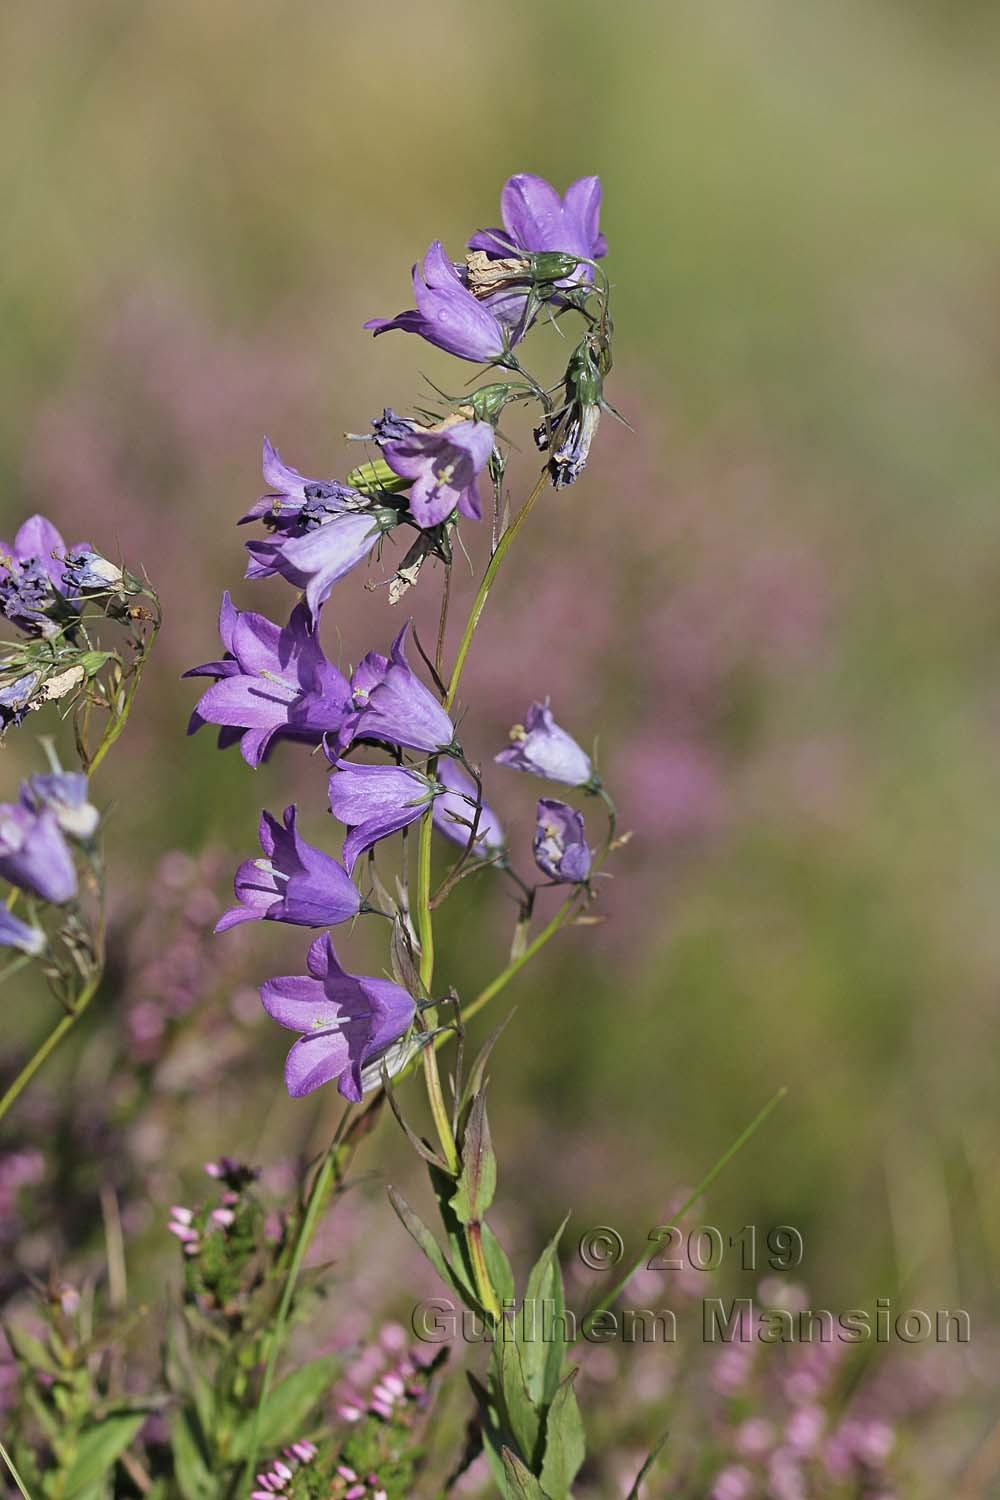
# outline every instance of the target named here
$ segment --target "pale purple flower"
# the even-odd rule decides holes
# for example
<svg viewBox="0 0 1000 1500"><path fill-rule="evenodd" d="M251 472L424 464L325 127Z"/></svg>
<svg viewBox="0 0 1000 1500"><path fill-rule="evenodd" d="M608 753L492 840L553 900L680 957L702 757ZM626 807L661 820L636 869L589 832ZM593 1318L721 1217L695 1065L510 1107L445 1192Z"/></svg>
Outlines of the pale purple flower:
<svg viewBox="0 0 1000 1500"><path fill-rule="evenodd" d="M455 744L456 731L449 716L433 693L418 679L409 666L405 654L405 638L411 622L406 622L393 643L388 660L372 653L365 657L367 676L363 690L367 693L367 707L357 717L353 732L359 737L382 740L397 746L425 751L432 754L447 751Z"/></svg>
<svg viewBox="0 0 1000 1500"><path fill-rule="evenodd" d="M14 916L5 905L0 904L0 947L14 947L33 957L38 956L46 947L46 938L44 932Z"/></svg>
<svg viewBox="0 0 1000 1500"><path fill-rule="evenodd" d="M469 240L469 248L483 250L492 255L503 257L518 251L533 253L552 251L578 255L592 261L607 254L607 243L599 228L601 185L597 176L584 177L572 183L563 197L545 180L532 174L515 174L506 181L501 194L501 214L504 227L477 231ZM590 279L592 269L582 266L576 279Z"/></svg>
<svg viewBox="0 0 1000 1500"><path fill-rule="evenodd" d="M296 826L296 809L294 805L285 808L283 823L266 811L260 816L259 837L263 858L246 860L239 868L233 884L238 904L224 913L214 929L218 933L249 920L270 920L315 927L331 926L355 917L360 909L360 893L338 861L302 838Z"/></svg>
<svg viewBox="0 0 1000 1500"><path fill-rule="evenodd" d="M64 904L74 898L77 892L77 877L72 855L54 814L48 808L37 813L20 804L0 804L0 878L53 904Z"/></svg>
<svg viewBox="0 0 1000 1500"><path fill-rule="evenodd" d="M555 722L549 705L550 701L547 697L544 702L535 701L529 708L524 724L515 725L510 732L511 744L495 757L496 763L572 786L593 788L598 784L591 760L573 738Z"/></svg>
<svg viewBox="0 0 1000 1500"><path fill-rule="evenodd" d="M74 602L87 594L106 594L110 592L121 592L124 585L124 576L121 568L88 546L81 546L66 552L61 579L61 589Z"/></svg>
<svg viewBox="0 0 1000 1500"><path fill-rule="evenodd" d="M561 801L542 798L537 805L537 818L533 846L536 863L541 871L556 883L585 883L589 876L592 862L592 853L586 842L584 820L580 813Z"/></svg>
<svg viewBox="0 0 1000 1500"><path fill-rule="evenodd" d="M4 685L0 692L0 723L5 727L10 724L19 725L31 708L33 695L40 679L39 672L29 672Z"/></svg>
<svg viewBox="0 0 1000 1500"><path fill-rule="evenodd" d="M275 737L296 738L318 745L326 734L337 732L351 706L349 683L326 658L316 635L310 630L308 612L302 604L295 609L284 629L256 613L239 611L225 593L220 613L220 633L227 656L190 670L185 676L209 676L217 679L199 701L189 722L189 734L208 723L221 725L220 748L239 742L244 759L253 767L259 766Z"/></svg>
<svg viewBox="0 0 1000 1500"><path fill-rule="evenodd" d="M479 363L501 362L508 351L509 335L496 315L465 287L457 270L446 254L440 241L434 241L427 251L421 273L417 266L413 266L413 283L416 309L406 311L391 319L380 318L370 320L363 325L377 335L393 329L414 333L457 357Z"/></svg>
<svg viewBox="0 0 1000 1500"><path fill-rule="evenodd" d="M438 781L448 790L433 801L432 816L434 827L446 837L464 848L468 844L477 805L477 788L473 779L458 762L451 758L444 758L439 763L437 771ZM484 801L480 807L474 853L487 857L494 856L505 848L506 842L500 822L490 807Z"/></svg>
<svg viewBox="0 0 1000 1500"><path fill-rule="evenodd" d="M11 544L0 542L0 612L24 633L33 636L48 636L57 633L60 619L72 619L74 612L63 596L62 579L66 546L59 532L46 518L36 514L23 523Z"/></svg>
<svg viewBox="0 0 1000 1500"><path fill-rule="evenodd" d="M308 975L278 977L265 983L260 992L264 1008L279 1024L303 1034L287 1054L285 1084L291 1097L300 1097L336 1079L343 1098L358 1103L372 1075L371 1071L404 1036L411 1026L415 1011L414 1000L402 987L388 980L347 974L341 967L328 934L313 942L307 959Z"/></svg>
<svg viewBox="0 0 1000 1500"><path fill-rule="evenodd" d="M413 482L408 495L409 510L420 528L432 527L447 519L455 510L469 519L480 520L482 514L478 490L478 477L489 461L494 442L493 427L486 421L464 420L439 430L419 429L383 444L384 457L396 474Z"/></svg>
<svg viewBox="0 0 1000 1500"><path fill-rule="evenodd" d="M380 840L397 832L420 818L441 790L437 783L413 769L394 765L365 765L341 761L329 778L329 797L331 813L350 829L343 847L343 858L348 870L352 872L358 857Z"/></svg>
<svg viewBox="0 0 1000 1500"><path fill-rule="evenodd" d="M21 786L21 801L24 806L36 812L46 808L53 813L62 831L70 837L85 842L93 838L98 826L100 817L98 810L89 800L88 778L81 772L60 772L33 775Z"/></svg>

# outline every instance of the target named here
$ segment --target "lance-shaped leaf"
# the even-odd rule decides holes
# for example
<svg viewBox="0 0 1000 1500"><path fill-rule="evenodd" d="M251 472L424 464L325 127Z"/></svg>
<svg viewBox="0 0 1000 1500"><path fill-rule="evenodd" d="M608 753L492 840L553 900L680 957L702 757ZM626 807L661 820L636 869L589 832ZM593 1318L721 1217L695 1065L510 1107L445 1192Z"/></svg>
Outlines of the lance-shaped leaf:
<svg viewBox="0 0 1000 1500"><path fill-rule="evenodd" d="M558 1247L568 1216L542 1252L529 1276L522 1310L521 1329L523 1338L522 1361L525 1377L532 1400L537 1406L545 1408L553 1401L560 1383L565 1351L564 1322L565 1307L562 1278L558 1258Z"/></svg>
<svg viewBox="0 0 1000 1500"><path fill-rule="evenodd" d="M462 1089L457 1112L457 1134L460 1138L466 1127L473 1100L476 1094L484 1088L485 1080L485 1069L492 1051L500 1036L514 1014L514 1009L499 1023L489 1035L477 1055Z"/></svg>
<svg viewBox="0 0 1000 1500"><path fill-rule="evenodd" d="M470 1108L461 1146L462 1166L452 1204L456 1216L465 1224L482 1221L494 1197L497 1177L497 1167L486 1114L484 1090L480 1090L474 1097Z"/></svg>
<svg viewBox="0 0 1000 1500"><path fill-rule="evenodd" d="M541 1482L544 1489L553 1496L564 1496L569 1494L574 1480L584 1460L586 1447L584 1429L574 1389L577 1371L573 1370L559 1387L548 1411L545 1427L544 1459L541 1470Z"/></svg>
<svg viewBox="0 0 1000 1500"><path fill-rule="evenodd" d="M657 1459L669 1436L669 1432L665 1432L658 1440L644 1462L625 1500L639 1500L641 1487Z"/></svg>
<svg viewBox="0 0 1000 1500"><path fill-rule="evenodd" d="M271 1391L260 1415L257 1442L261 1449L276 1448L291 1441L306 1424L312 1412L331 1387L342 1362L336 1357L322 1357L306 1364L280 1380ZM233 1435L232 1457L245 1458L253 1439L255 1414L251 1412Z"/></svg>
<svg viewBox="0 0 1000 1500"><path fill-rule="evenodd" d="M525 1379L520 1349L512 1324L504 1323L497 1331L491 1365L490 1385L504 1424L522 1457L534 1466L540 1445L542 1412L534 1405Z"/></svg>
<svg viewBox="0 0 1000 1500"><path fill-rule="evenodd" d="M536 1478L509 1448L503 1448L502 1455L507 1491L512 1500L549 1500L547 1493Z"/></svg>
<svg viewBox="0 0 1000 1500"><path fill-rule="evenodd" d="M107 1480L112 1476L117 1460L126 1450L146 1420L146 1412L116 1412L109 1414L97 1425L91 1427L81 1435L76 1444L72 1460L63 1476L60 1492L67 1500L71 1500L100 1480Z"/></svg>
<svg viewBox="0 0 1000 1500"><path fill-rule="evenodd" d="M459 1298L482 1312L481 1308L460 1276L449 1261L431 1232L398 1191L390 1186L388 1190L389 1199L402 1224L437 1272L443 1282L453 1290Z"/></svg>

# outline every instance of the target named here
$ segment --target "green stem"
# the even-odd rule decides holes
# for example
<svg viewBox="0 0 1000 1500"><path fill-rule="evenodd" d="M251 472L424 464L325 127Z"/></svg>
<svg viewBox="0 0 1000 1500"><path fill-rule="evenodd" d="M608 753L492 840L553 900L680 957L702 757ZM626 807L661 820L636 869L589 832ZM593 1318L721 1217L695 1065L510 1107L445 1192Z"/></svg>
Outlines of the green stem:
<svg viewBox="0 0 1000 1500"><path fill-rule="evenodd" d="M693 1205L700 1199L732 1159L749 1141L787 1094L787 1086L782 1086L752 1120L718 1160L673 1217L679 1223ZM601 1294L582 1320L576 1342L582 1337L587 1337L597 1319L610 1307L635 1273L642 1265L646 1257L648 1245L620 1277L610 1290Z"/></svg>
<svg viewBox="0 0 1000 1500"><path fill-rule="evenodd" d="M88 982L73 1005L72 1009L58 1022L14 1080L0 1101L0 1122L4 1118L33 1077L88 1007L98 988L103 973L100 969Z"/></svg>
<svg viewBox="0 0 1000 1500"><path fill-rule="evenodd" d="M482 1223L475 1221L466 1226L466 1237L474 1279L479 1299L484 1309L497 1322L501 1314L501 1309L494 1290L486 1262L482 1239Z"/></svg>
<svg viewBox="0 0 1000 1500"><path fill-rule="evenodd" d="M460 642L444 702L444 707L448 712L452 708L466 660L477 626L496 575L508 550L549 480L548 469L543 469L538 479L515 518L499 538L496 548L484 573Z"/></svg>
<svg viewBox="0 0 1000 1500"><path fill-rule="evenodd" d="M93 757L84 768L89 776L96 771L109 751L123 731L130 715L146 664L161 625L158 610L150 632L132 666L131 679L119 712L111 720Z"/></svg>
<svg viewBox="0 0 1000 1500"><path fill-rule="evenodd" d="M259 1395L254 1415L243 1482L248 1491L253 1485L259 1449L259 1435L261 1419L273 1382L274 1374L283 1343L290 1310L303 1263L317 1226L337 1165L343 1137L351 1112L350 1104L345 1111L314 1179L306 1205L306 1210L299 1230L270 1339Z"/></svg>
<svg viewBox="0 0 1000 1500"><path fill-rule="evenodd" d="M31 1500L31 1497L13 1462L2 1443L0 1443L0 1455L21 1495L27 1500Z"/></svg>

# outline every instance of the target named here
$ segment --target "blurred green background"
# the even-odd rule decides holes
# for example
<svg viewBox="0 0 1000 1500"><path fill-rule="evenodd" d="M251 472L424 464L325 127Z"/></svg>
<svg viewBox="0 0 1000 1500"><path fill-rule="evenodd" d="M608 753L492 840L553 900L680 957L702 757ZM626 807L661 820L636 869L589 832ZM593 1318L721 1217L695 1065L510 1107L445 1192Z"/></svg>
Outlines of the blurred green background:
<svg viewBox="0 0 1000 1500"><path fill-rule="evenodd" d="M457 254L471 229L496 222L500 184L513 171L602 178L618 337L610 394L636 432L606 422L585 477L549 504L489 608L467 681L475 754L488 756L531 696L546 692L584 743L596 734L633 840L605 897L606 926L570 934L512 994L519 1008L492 1070L505 1202L527 1221L526 1242L572 1206L576 1223L616 1223L635 1246L782 1082L791 1090L779 1112L714 1190L707 1217L731 1233L747 1222L797 1224L807 1239L803 1277L827 1306L891 1293L899 1268L924 1263L928 1297L987 1299L1000 1230L996 1167L1000 680L1000 196L997 179L999 12L980 3L642 3L362 5L254 0L53 0L3 10L1 449L3 534L34 510L149 569L167 611L163 645L117 763L99 790L117 803L111 835L125 910L166 848L250 850L258 808L309 797L322 830L322 777L288 750L257 774L183 730L194 694L178 673L214 655L218 594L229 585L243 606L282 608L287 594L243 583L238 515L259 494L258 443L266 431L305 473L342 474L351 460L339 434L419 398L421 372L453 389L468 373L398 335L371 345L360 322L408 305L408 267L438 235ZM468 882L445 921L443 974L468 993L506 939L485 884ZM195 1122L176 1127L180 1168L237 1145L264 1107L223 1067ZM327 606L330 643L384 645L395 626L383 601L350 581ZM300 953L294 933L247 936L251 984ZM301 1134L302 1107L267 1096L275 1137L248 1137L260 1155ZM5 751L10 789L34 752L24 734ZM285 1037L255 1032L276 1088ZM45 1027L46 1013L13 1006L15 1037ZM527 826L531 788L497 784ZM533 465L524 431L514 481Z"/></svg>

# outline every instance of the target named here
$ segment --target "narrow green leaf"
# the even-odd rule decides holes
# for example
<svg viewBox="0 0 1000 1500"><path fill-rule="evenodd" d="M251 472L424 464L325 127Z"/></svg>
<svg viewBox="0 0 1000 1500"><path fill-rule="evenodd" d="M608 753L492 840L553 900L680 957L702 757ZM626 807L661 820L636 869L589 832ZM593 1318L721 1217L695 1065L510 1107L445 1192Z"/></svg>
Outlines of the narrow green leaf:
<svg viewBox="0 0 1000 1500"><path fill-rule="evenodd" d="M460 1097L458 1112L458 1136L463 1134L473 1097L483 1089L486 1066L493 1049L514 1014L513 1009L494 1029L485 1040L471 1067Z"/></svg>
<svg viewBox="0 0 1000 1500"><path fill-rule="evenodd" d="M586 1448L584 1428L574 1389L576 1369L560 1384L546 1417L544 1459L541 1471L541 1482L544 1489L552 1495L561 1497L569 1494L574 1480L584 1460Z"/></svg>
<svg viewBox="0 0 1000 1500"><path fill-rule="evenodd" d="M274 1448L290 1441L306 1424L314 1409L331 1386L340 1368L340 1360L335 1357L325 1357L313 1361L294 1371L275 1384L261 1412L258 1425L258 1445L262 1448ZM245 1457L248 1451L253 1429L253 1413L237 1429L232 1442L231 1456L240 1459Z"/></svg>
<svg viewBox="0 0 1000 1500"><path fill-rule="evenodd" d="M534 1406L525 1378L519 1344L513 1335L513 1329L508 1325L506 1329L498 1329L491 1365L491 1386L501 1411L503 1420L521 1456L528 1462L534 1461L539 1445L542 1412Z"/></svg>
<svg viewBox="0 0 1000 1500"><path fill-rule="evenodd" d="M560 1384L565 1356L564 1318L565 1306L562 1277L558 1257L558 1247L568 1216L544 1250L529 1275L519 1328L523 1337L522 1362L529 1392L535 1405L544 1408L552 1401Z"/></svg>
<svg viewBox="0 0 1000 1500"><path fill-rule="evenodd" d="M469 1300L469 1290L461 1281L431 1232L398 1191L391 1185L388 1190L389 1199L402 1224L442 1279L464 1302Z"/></svg>
<svg viewBox="0 0 1000 1500"><path fill-rule="evenodd" d="M482 1222L495 1194L497 1175L497 1165L491 1139L485 1105L485 1090L480 1090L473 1098L461 1143L462 1166L452 1204L453 1209L462 1223Z"/></svg>
<svg viewBox="0 0 1000 1500"><path fill-rule="evenodd" d="M170 1420L170 1446L176 1481L184 1500L214 1500L216 1488L209 1469L203 1436L198 1423L197 1415L191 1407L175 1411Z"/></svg>
<svg viewBox="0 0 1000 1500"><path fill-rule="evenodd" d="M72 1500L97 1481L110 1477L116 1462L132 1441L145 1420L145 1413L111 1413L98 1424L83 1432L77 1441L75 1455L65 1475L62 1492L66 1500Z"/></svg>
<svg viewBox="0 0 1000 1500"><path fill-rule="evenodd" d="M625 1500L639 1500L641 1486L647 1477L666 1442L669 1436L669 1432L664 1432L653 1447L642 1466Z"/></svg>
<svg viewBox="0 0 1000 1500"><path fill-rule="evenodd" d="M501 1303L512 1303L515 1297L515 1284L512 1270L507 1256L496 1236L488 1224L482 1223L482 1240L484 1254L491 1283L494 1288Z"/></svg>

